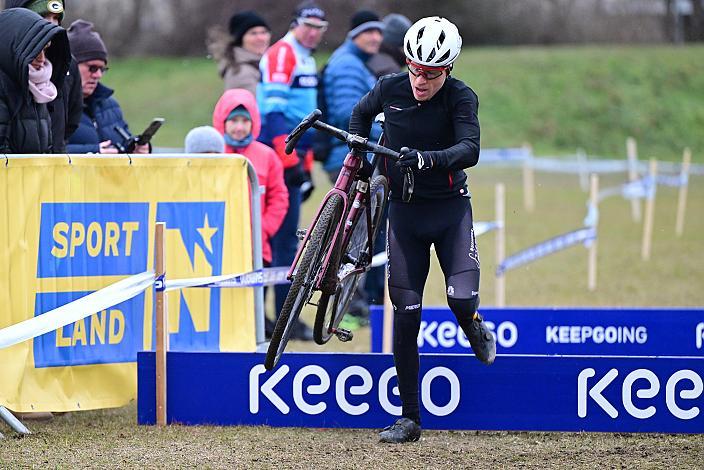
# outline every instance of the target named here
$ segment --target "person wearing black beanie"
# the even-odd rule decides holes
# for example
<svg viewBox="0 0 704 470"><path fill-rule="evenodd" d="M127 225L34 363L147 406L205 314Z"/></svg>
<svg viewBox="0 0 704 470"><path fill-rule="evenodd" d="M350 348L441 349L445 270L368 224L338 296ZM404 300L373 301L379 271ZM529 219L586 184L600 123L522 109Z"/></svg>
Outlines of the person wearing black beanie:
<svg viewBox="0 0 704 470"><path fill-rule="evenodd" d="M208 50L218 63L219 72L224 81L224 89L244 88L256 95L256 87L260 80L259 63L263 54L270 45L271 35L268 23L254 11L237 12L230 18L228 26L228 34L218 27L213 28L209 33Z"/></svg>
<svg viewBox="0 0 704 470"><path fill-rule="evenodd" d="M378 54L375 54L367 63L367 67L374 73L377 78L388 74L400 72L405 65L405 56L403 50L403 40L406 33L411 26L411 22L406 16L396 13L392 13L383 18L383 22L385 26L382 43Z"/></svg>

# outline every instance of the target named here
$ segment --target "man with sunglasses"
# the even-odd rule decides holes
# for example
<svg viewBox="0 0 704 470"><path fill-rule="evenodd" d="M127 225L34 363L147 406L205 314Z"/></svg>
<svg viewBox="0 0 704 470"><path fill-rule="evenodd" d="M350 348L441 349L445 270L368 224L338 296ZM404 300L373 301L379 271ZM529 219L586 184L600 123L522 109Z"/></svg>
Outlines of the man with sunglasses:
<svg viewBox="0 0 704 470"><path fill-rule="evenodd" d="M301 138L294 153L286 155L284 141L287 135L302 119L316 108L318 78L316 64L312 52L319 44L328 25L323 9L311 1L305 1L296 8L289 32L267 50L260 63L261 82L257 89L257 97L262 113L262 132L259 140L272 147L282 160L286 185L289 193L289 208L281 227L271 240L274 266L290 266L295 256L298 244L297 231L299 223L302 188L311 184L310 171L312 167L312 130ZM312 330L300 321L291 336L297 339L312 340ZM287 285L275 286L277 315L281 310L289 289Z"/></svg>
<svg viewBox="0 0 704 470"><path fill-rule="evenodd" d="M121 108L113 96L114 91L99 82L107 71L108 55L106 47L99 33L93 30L93 24L84 20L75 20L67 30L72 54L78 64L84 101L83 112L78 128L68 140L67 151L71 153L90 153L113 154L119 153L117 145L126 140L115 128L120 128L129 134L128 126L124 119ZM149 144L136 146L134 153L150 153Z"/></svg>
<svg viewBox="0 0 704 470"><path fill-rule="evenodd" d="M472 223L472 208L464 170L477 164L480 150L480 133L477 96L467 85L449 74L461 50L461 38L455 25L443 18L427 17L413 24L404 37L404 50L409 72L383 76L353 109L349 132L368 136L374 116L384 112L386 146L398 151L403 147L412 148L396 163L386 160L380 164L390 183L388 249L389 291L394 310L394 357L402 406L402 417L379 434L382 442L399 443L420 439L419 360L417 341L421 318L422 296L430 265L430 246L434 245L445 279L448 304L469 340L477 359L488 365L495 360L495 340L477 311L479 304L479 260ZM410 202L403 202L403 170L414 172L415 188Z"/></svg>

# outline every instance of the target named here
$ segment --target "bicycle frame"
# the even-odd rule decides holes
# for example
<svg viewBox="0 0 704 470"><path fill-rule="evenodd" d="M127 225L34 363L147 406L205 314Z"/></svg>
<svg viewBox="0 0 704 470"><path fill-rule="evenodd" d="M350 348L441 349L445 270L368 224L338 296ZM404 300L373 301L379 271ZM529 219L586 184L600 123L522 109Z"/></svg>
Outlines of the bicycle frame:
<svg viewBox="0 0 704 470"><path fill-rule="evenodd" d="M369 182L356 178L362 166L365 153L353 150L349 152L344 160L342 168L334 186L324 197L310 226L315 226L326 203L333 195L338 194L343 198L343 214L338 223L330 247L325 255L323 266L328 266L336 248L338 239L342 233L342 242L338 246L344 246L348 242L360 210L366 202L363 198L368 197ZM291 280L297 268L299 260L313 230L308 230L289 270L287 278ZM313 288L320 291L327 270L322 270L317 275ZM355 191L354 201L349 205L349 195L356 181L367 186ZM371 213L367 210L367 223L368 237L371 243ZM357 268L347 273L348 276L366 270L362 268Z"/></svg>

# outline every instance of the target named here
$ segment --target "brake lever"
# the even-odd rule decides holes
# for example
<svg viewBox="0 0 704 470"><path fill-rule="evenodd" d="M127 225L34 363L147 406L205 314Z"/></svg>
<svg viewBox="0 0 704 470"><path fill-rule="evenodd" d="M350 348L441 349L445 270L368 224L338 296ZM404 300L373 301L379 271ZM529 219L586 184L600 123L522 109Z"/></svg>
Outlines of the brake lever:
<svg viewBox="0 0 704 470"><path fill-rule="evenodd" d="M303 119L285 139L286 146L285 147L285 152L290 155L293 151L299 139L313 124L316 121L321 117L322 113L320 110L316 109Z"/></svg>
<svg viewBox="0 0 704 470"><path fill-rule="evenodd" d="M402 171L404 175L403 189L402 198L403 202L407 203L411 201L413 195L414 189L414 174L412 168L408 167L403 167ZM411 150L407 147L402 147L399 152L401 157Z"/></svg>

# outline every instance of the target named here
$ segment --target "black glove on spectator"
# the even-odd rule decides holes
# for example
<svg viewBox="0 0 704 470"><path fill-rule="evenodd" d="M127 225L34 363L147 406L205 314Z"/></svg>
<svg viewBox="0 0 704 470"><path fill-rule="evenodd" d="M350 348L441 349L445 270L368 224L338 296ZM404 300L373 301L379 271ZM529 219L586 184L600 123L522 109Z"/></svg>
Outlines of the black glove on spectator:
<svg viewBox="0 0 704 470"><path fill-rule="evenodd" d="M303 164L299 161L297 164L291 167L284 170L284 177L285 183L287 187L300 187L306 180L306 174L303 168Z"/></svg>
<svg viewBox="0 0 704 470"><path fill-rule="evenodd" d="M305 172L306 180L302 183L301 188L301 195L302 203L309 199L315 189L315 186L310 172Z"/></svg>
<svg viewBox="0 0 704 470"><path fill-rule="evenodd" d="M402 168L408 168L417 169L422 171L430 169L433 167L433 162L432 158L428 154L424 155L417 150L412 149L406 153L401 156L396 165Z"/></svg>

